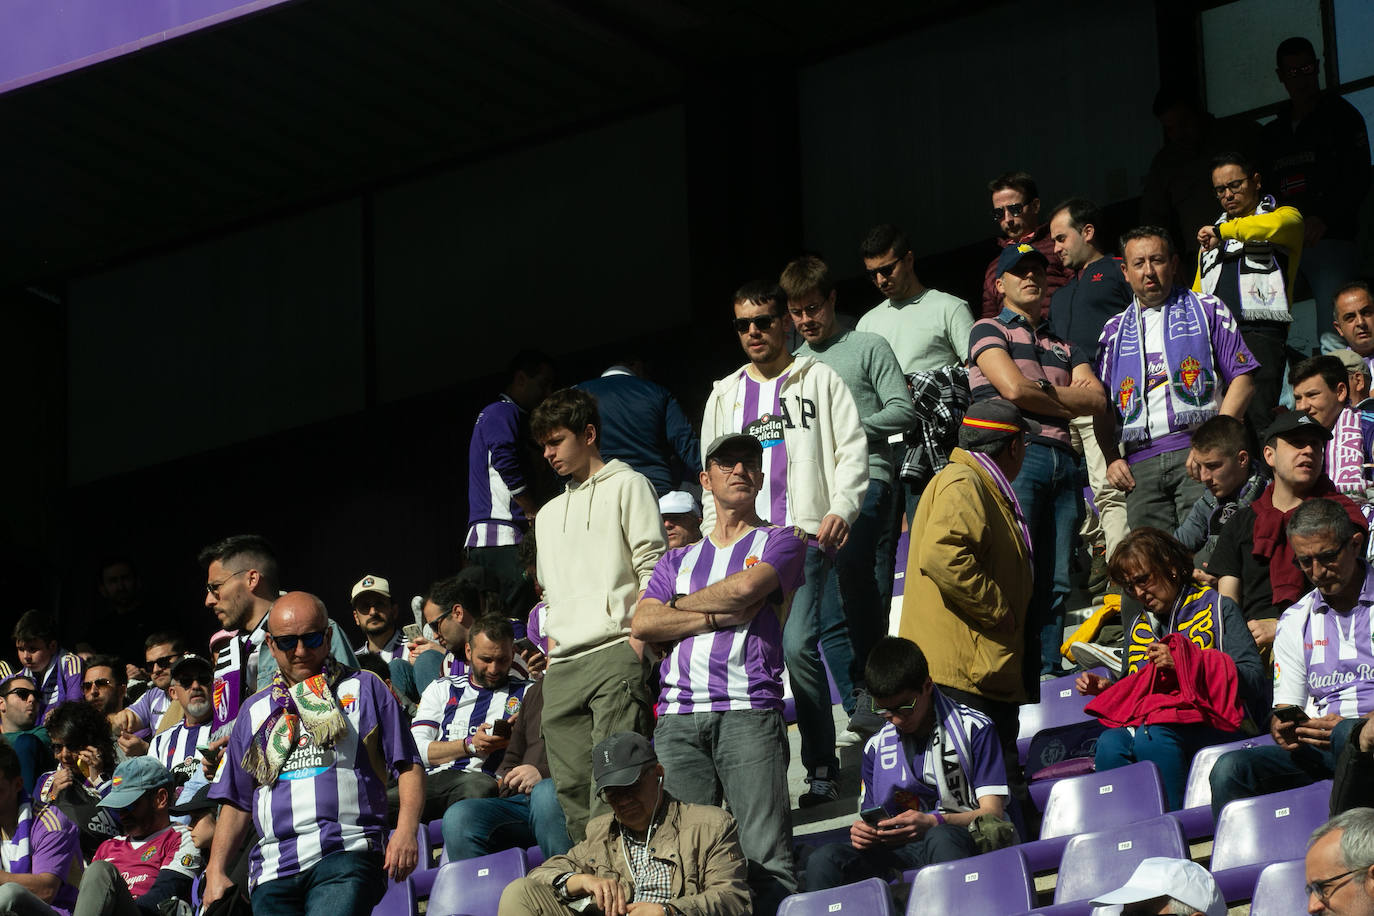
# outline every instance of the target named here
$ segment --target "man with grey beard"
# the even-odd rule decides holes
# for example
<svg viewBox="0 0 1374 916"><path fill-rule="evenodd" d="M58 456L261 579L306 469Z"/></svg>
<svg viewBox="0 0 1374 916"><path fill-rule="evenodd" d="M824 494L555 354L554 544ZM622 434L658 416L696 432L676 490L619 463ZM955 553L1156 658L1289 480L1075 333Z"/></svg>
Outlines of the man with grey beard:
<svg viewBox="0 0 1374 916"><path fill-rule="evenodd" d="M188 799L207 779L202 768L203 758L198 746L209 743L212 726L213 709L210 695L213 683L213 668L206 659L189 653L172 666L168 693L173 703L180 708L183 718L181 722L155 735L150 742L148 756L155 758L176 777L185 776L185 782L174 792L173 804L184 794Z"/></svg>

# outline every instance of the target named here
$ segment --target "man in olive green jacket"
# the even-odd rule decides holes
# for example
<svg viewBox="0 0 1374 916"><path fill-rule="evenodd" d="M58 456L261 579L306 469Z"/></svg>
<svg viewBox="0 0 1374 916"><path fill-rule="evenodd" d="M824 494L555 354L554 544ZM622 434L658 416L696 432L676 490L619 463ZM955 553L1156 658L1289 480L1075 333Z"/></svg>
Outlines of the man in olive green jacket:
<svg viewBox="0 0 1374 916"><path fill-rule="evenodd" d="M740 848L735 820L721 808L680 803L662 790L663 770L648 740L635 732L621 732L607 738L592 750L594 787L612 808L612 814L595 818L588 824L586 838L563 856L556 856L506 887L500 901L499 916L561 916L575 911L572 905L589 896L596 911L609 916L744 916L752 912L746 861Z"/></svg>
<svg viewBox="0 0 1374 916"><path fill-rule="evenodd" d="M971 405L960 428L959 447L951 453L949 464L932 478L919 503L912 529L899 634L917 643L929 660L931 677L945 695L988 716L996 726L1010 774L1017 766L1015 743L1019 726L1019 704L1038 699L1038 647L1027 646L1027 612L1032 586L1030 538L1010 483L1019 472L1026 449L1026 436L1037 434L1039 424L1027 419L1007 400L991 399Z"/></svg>

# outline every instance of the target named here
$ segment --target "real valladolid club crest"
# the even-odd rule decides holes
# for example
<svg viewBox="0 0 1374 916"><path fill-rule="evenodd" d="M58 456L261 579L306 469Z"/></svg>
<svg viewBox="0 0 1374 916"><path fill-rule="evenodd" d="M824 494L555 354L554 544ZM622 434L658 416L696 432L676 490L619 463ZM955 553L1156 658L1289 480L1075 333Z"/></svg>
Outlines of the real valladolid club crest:
<svg viewBox="0 0 1374 916"><path fill-rule="evenodd" d="M1120 383L1118 393L1118 406L1123 418L1124 423L1128 424L1133 422L1139 417L1142 407L1142 401L1137 392L1137 382L1133 377L1127 376Z"/></svg>
<svg viewBox="0 0 1374 916"><path fill-rule="evenodd" d="M1210 402L1213 389L1213 377L1211 372L1203 367L1195 357L1189 355L1180 363L1178 372L1173 376L1173 386L1180 399L1194 407L1200 407Z"/></svg>

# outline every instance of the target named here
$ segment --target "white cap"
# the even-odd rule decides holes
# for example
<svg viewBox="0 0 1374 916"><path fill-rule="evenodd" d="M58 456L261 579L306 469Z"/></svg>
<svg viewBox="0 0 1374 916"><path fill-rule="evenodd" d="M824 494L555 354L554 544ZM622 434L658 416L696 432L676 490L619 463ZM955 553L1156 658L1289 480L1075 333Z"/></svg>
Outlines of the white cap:
<svg viewBox="0 0 1374 916"><path fill-rule="evenodd" d="M660 513L664 515L671 514L691 514L698 518L702 518L702 513L696 502L695 498L687 491L670 491L659 498Z"/></svg>
<svg viewBox="0 0 1374 916"><path fill-rule="evenodd" d="M1208 916L1226 916L1227 907L1211 874L1199 864L1188 860L1163 857L1152 857L1142 860L1124 886L1094 899L1093 904L1126 904L1146 901L1161 897L1170 897Z"/></svg>
<svg viewBox="0 0 1374 916"><path fill-rule="evenodd" d="M389 583L386 579L369 574L365 576L352 586L350 600L356 599L362 592L375 592L390 598L391 596Z"/></svg>

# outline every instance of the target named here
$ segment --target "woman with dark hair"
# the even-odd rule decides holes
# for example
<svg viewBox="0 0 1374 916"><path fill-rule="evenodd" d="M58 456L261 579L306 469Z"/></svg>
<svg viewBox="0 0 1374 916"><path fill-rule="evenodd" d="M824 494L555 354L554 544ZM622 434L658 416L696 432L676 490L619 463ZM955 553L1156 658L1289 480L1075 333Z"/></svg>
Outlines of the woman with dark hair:
<svg viewBox="0 0 1374 916"><path fill-rule="evenodd" d="M1109 575L1140 607L1127 621L1121 670L1112 679L1086 671L1075 682L1081 694L1099 695L1116 681L1153 664L1158 670L1175 668L1175 659L1165 639L1178 633L1199 650L1221 650L1235 663L1239 699L1246 709L1268 709L1265 672L1252 636L1236 603L1222 597L1212 588L1194 583L1192 557L1174 537L1158 529L1146 527L1133 530L1118 546L1109 563ZM1096 752L1096 770L1107 770L1142 760L1154 761L1160 771L1171 810L1182 805L1188 765L1199 748L1240 737L1205 724L1152 724L1108 729L1099 739Z"/></svg>
<svg viewBox="0 0 1374 916"><path fill-rule="evenodd" d="M122 758L116 748L108 719L98 708L84 701L66 701L52 710L46 726L57 763L56 769L39 777L35 785L35 798L42 803L55 805L80 828L83 856L89 860L101 842L119 833L119 823L104 809L98 809L97 804L109 791L114 770Z"/></svg>

